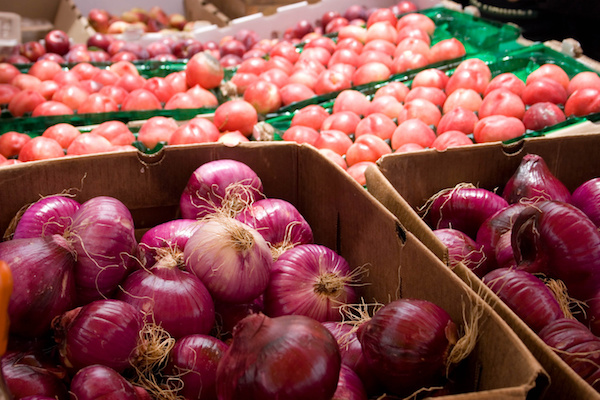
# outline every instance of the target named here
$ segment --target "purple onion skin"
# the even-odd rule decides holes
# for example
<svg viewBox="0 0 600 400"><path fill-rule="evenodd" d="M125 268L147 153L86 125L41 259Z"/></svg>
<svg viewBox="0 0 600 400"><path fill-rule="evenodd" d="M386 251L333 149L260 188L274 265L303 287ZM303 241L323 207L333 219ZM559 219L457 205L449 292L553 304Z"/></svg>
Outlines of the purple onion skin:
<svg viewBox="0 0 600 400"><path fill-rule="evenodd" d="M163 327L172 337L177 338L196 333L209 333L215 323L215 314L213 301L208 291L202 282L195 276L187 271L183 271L172 265L164 265L159 262L149 270L143 269L131 273L122 284L122 289L116 293L115 298L127 302L148 316L147 323L153 322Z"/></svg>
<svg viewBox="0 0 600 400"><path fill-rule="evenodd" d="M64 400L69 399L67 388L64 380L66 372L54 365L49 364L47 360L34 352L9 351L3 355L1 360L2 372L6 385L14 400L20 399L33 396L45 396L53 399Z"/></svg>
<svg viewBox="0 0 600 400"><path fill-rule="evenodd" d="M104 196L98 196L83 203L78 211L74 216L72 227L69 237L72 241L77 255L77 262L75 273L79 304L83 305L92 301L112 296L117 287L128 273L137 257L137 241L135 237L134 223L131 214L125 205L115 198Z"/></svg>
<svg viewBox="0 0 600 400"><path fill-rule="evenodd" d="M70 388L71 395L73 399L82 400L96 400L107 399L130 400L138 400L137 392L133 385L115 370L103 365L90 365L78 371L73 378Z"/></svg>
<svg viewBox="0 0 600 400"><path fill-rule="evenodd" d="M252 314L264 313L263 297L262 295L253 301L248 303L233 303L215 302L215 306L216 322L218 326L219 337L224 340L226 340L230 338L236 324L244 318Z"/></svg>
<svg viewBox="0 0 600 400"><path fill-rule="evenodd" d="M351 325L341 322L327 321L322 323L333 335L338 343L342 360L342 365L351 368L359 377L364 387L368 393L374 393L377 387L377 383L367 364L362 351L362 347L357 337L356 330Z"/></svg>
<svg viewBox="0 0 600 400"><path fill-rule="evenodd" d="M267 198L256 201L237 216L239 220L255 228L265 239L272 247L276 248L292 246L302 244L308 244L313 242L313 233L309 224L295 207L290 203L281 199Z"/></svg>
<svg viewBox="0 0 600 400"><path fill-rule="evenodd" d="M186 399L209 400L213 400L217 398L216 391L216 381L217 367L228 347L224 342L212 336L206 335L196 334L187 336L177 340L169 355L169 359L162 373L165 376L177 376L183 383L183 388L176 393Z"/></svg>
<svg viewBox="0 0 600 400"><path fill-rule="evenodd" d="M555 321L546 326L539 334L540 338L549 346L580 376L593 387L597 390L600 390L600 367L600 339L592 333L587 327L577 320L564 318Z"/></svg>
<svg viewBox="0 0 600 400"><path fill-rule="evenodd" d="M521 212L515 221L511 232L512 245L518 267L533 273L537 272L544 273L550 277L564 282L571 296L579 300L585 301L595 296L600 289L600 233L594 224L581 210L567 203L549 201L539 203L528 207Z"/></svg>
<svg viewBox="0 0 600 400"><path fill-rule="evenodd" d="M139 243L140 253L146 266L150 267L156 262L157 250L162 249L166 250L170 249L172 253L178 252L182 252L188 240L198 228L199 221L192 219L176 219L158 225L148 230L141 238Z"/></svg>
<svg viewBox="0 0 600 400"><path fill-rule="evenodd" d="M461 262L478 276L483 276L488 270L488 261L483 251L483 246L478 244L468 236L462 232L455 229L446 228L442 229L433 230L434 235L448 248L449 264L451 268Z"/></svg>
<svg viewBox="0 0 600 400"><path fill-rule="evenodd" d="M239 161L228 159L222 159L209 162L204 164L195 170L189 179L182 193L180 200L180 209L182 217L188 219L199 219L223 209L225 199L231 199L230 190L234 197L240 196L240 201L236 201L232 211L228 205L224 207L235 213L241 211L244 205L248 205L262 196L263 190L262 182L256 173L247 165Z"/></svg>
<svg viewBox="0 0 600 400"><path fill-rule="evenodd" d="M516 171L506 184L503 191L502 196L508 203L513 204L519 202L534 202L555 200L553 201L569 202L571 198L571 194L564 184L552 174L542 157L534 154L527 154L523 158Z"/></svg>
<svg viewBox="0 0 600 400"><path fill-rule="evenodd" d="M328 321L339 321L341 317L339 306L345 304L352 304L358 299L351 280L352 271L348 263L344 258L325 246L316 244L298 245L283 252L272 267L269 284L264 294L265 313L272 317L295 314L308 316L321 322Z"/></svg>
<svg viewBox="0 0 600 400"><path fill-rule="evenodd" d="M526 271L506 268L500 268L490 272L483 277L484 283L497 294L500 299L524 321L533 331L537 333L550 323L565 316L558 302L551 291L540 279Z"/></svg>
<svg viewBox="0 0 600 400"><path fill-rule="evenodd" d="M70 227L73 216L80 206L80 203L68 197L56 195L43 198L30 206L23 214L18 222L13 235L13 239L26 238L30 238L42 236L50 236L54 234L64 235L66 229Z"/></svg>
<svg viewBox="0 0 600 400"><path fill-rule="evenodd" d="M50 331L52 319L73 307L75 303L76 294L74 273L75 259L73 249L67 241L60 235L17 239L0 242L0 258L9 264L13 277L13 290L10 300L8 310L10 321L10 333L26 337L38 337Z"/></svg>
<svg viewBox="0 0 600 400"><path fill-rule="evenodd" d="M133 306L120 300L112 299L96 301L69 311L54 320L53 326L55 339L58 344L59 355L62 365L74 372L91 365L98 364L109 367L120 373L130 366L130 359L136 355L140 332L143 327L143 318L141 313Z"/></svg>
<svg viewBox="0 0 600 400"><path fill-rule="evenodd" d="M449 228L456 229L463 232L473 239L476 238L477 232L483 222L492 215L498 211L508 206L508 203L500 196L486 189L478 188L465 187L463 188L455 188L437 197L432 203L426 216L426 220L433 229Z"/></svg>
<svg viewBox="0 0 600 400"><path fill-rule="evenodd" d="M445 381L445 373L447 356L458 337L457 328L445 310L431 302L419 299L400 299L389 303L377 311L371 319L361 324L357 333L367 363L388 394L405 397L424 387L438 386Z"/></svg>
<svg viewBox="0 0 600 400"><path fill-rule="evenodd" d="M522 203L517 203L508 206L498 211L484 221L478 230L476 236L476 243L484 247L482 248L488 262L488 266L490 270L498 267L495 262L495 248L499 239L505 232L510 231L515 219L522 210L528 206Z"/></svg>
<svg viewBox="0 0 600 400"><path fill-rule="evenodd" d="M337 388L332 400L367 400L368 398L363 383L357 374L349 367L345 365L342 365Z"/></svg>
<svg viewBox="0 0 600 400"><path fill-rule="evenodd" d="M512 246L512 232L508 231L501 235L496 244L495 251L495 259L497 268L517 268L517 263L514 256L514 252Z"/></svg>
<svg viewBox="0 0 600 400"><path fill-rule="evenodd" d="M274 400L278 399L295 400L330 400L336 391L341 365L341 358L336 340L323 325L311 318L299 315L295 315L270 318L263 314L254 314L245 318L236 325L231 344L217 367L217 393L219 400Z"/></svg>
<svg viewBox="0 0 600 400"><path fill-rule="evenodd" d="M597 227L600 227L600 178L595 178L587 181L574 190L571 199L571 203L583 211Z"/></svg>

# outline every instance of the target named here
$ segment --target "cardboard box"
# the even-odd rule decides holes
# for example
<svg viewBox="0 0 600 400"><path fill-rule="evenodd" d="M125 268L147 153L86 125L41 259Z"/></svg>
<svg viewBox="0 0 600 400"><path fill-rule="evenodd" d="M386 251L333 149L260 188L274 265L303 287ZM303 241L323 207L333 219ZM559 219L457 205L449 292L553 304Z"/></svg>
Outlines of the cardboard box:
<svg viewBox="0 0 600 400"><path fill-rule="evenodd" d="M12 217L22 206L43 196L68 190L81 202L98 195L115 196L131 209L139 233L157 224L177 217L180 194L193 171L202 164L215 159L230 158L245 162L262 178L266 196L284 199L294 204L312 226L316 243L330 247L346 258L351 266L368 266L369 274L363 278L366 284L358 289L367 304L376 300L383 303L400 297L428 299L446 309L454 320L462 326L464 312L468 317L476 308L482 312L477 343L472 352L462 363L456 382L460 394L439 398L454 399L537 399L548 385L547 376L540 365L504 321L415 237L404 229L389 211L336 165L310 146L290 143L260 143L254 142L231 147L219 144L171 146L152 156L131 152L69 158L28 163L0 169L0 185L3 195L0 216L0 227L5 230Z"/></svg>
<svg viewBox="0 0 600 400"><path fill-rule="evenodd" d="M398 3L394 0L357 0L351 3L345 0L298 1L283 5L276 1L263 3L265 14L256 8L256 13L246 14L237 11L246 0L214 0L213 4L231 18L229 25L221 28L214 26L202 27L194 32L196 38L202 41L215 40L217 41L224 36L231 35L242 29L251 29L258 33L261 38L281 38L286 29L292 26L301 19L306 19L310 21L318 21L326 11L334 11L343 12L352 4L364 5L370 7L389 7ZM440 0L414 0L415 4L421 9L428 8L439 5ZM237 13L239 17L231 17Z"/></svg>
<svg viewBox="0 0 600 400"><path fill-rule="evenodd" d="M21 41L38 40L43 39L46 33L52 29L59 29L68 33L75 43L85 43L88 37L93 33L93 29L89 25L86 18L85 19L72 0L30 0L26 1L7 1L3 2L1 11L16 13L21 16Z"/></svg>
<svg viewBox="0 0 600 400"><path fill-rule="evenodd" d="M447 249L433 234L432 229L423 222L417 211L431 196L443 189L465 182L472 183L479 187L490 189L501 188L513 174L525 154L532 153L542 156L553 173L572 191L584 181L600 175L600 164L596 161L600 150L600 142L597 129L596 134L570 135L529 139L508 146L501 143L494 143L448 149L444 151L429 150L399 155L384 156L378 162L378 167L367 170L366 174L368 191L397 216L402 224L447 264L448 257ZM481 294L510 325L541 363L550 376L551 382L546 398L600 399L600 394L577 375L546 345L464 265L460 264L453 270L477 292Z"/></svg>

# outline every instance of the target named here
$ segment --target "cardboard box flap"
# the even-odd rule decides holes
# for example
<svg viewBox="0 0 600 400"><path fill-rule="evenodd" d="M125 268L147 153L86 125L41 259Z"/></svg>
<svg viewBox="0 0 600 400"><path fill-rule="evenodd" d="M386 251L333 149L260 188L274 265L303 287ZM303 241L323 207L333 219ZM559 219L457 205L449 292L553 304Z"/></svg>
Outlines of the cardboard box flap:
<svg viewBox="0 0 600 400"><path fill-rule="evenodd" d="M177 217L180 195L193 171L202 164L216 159L229 158L246 163L262 178L266 197L285 199L293 204L312 226L315 242L336 250L354 267L364 267L368 270L357 290L366 303L385 303L401 297L421 298L434 302L446 310L458 326L463 326L464 318L481 313L477 326L477 341L469 356L459 364L453 376L457 394L444 398L453 399L535 398L548 386L548 378L543 368L503 320L472 290L411 233L404 230L395 216L332 161L322 155L314 147L287 142L268 143L252 142L230 147L217 143L168 147L151 156L135 152L125 152L31 162L0 170L0 187L4 189L5 197L0 215L0 227L6 229L12 217L23 205L37 200L41 196L69 191L79 202L100 195L115 196L131 210L137 228L143 230Z"/></svg>

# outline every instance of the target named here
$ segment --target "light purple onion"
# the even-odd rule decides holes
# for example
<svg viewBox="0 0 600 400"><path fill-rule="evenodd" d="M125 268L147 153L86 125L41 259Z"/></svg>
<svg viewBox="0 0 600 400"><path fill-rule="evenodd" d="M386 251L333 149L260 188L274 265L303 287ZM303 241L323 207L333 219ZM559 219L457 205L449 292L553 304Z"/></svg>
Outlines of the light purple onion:
<svg viewBox="0 0 600 400"><path fill-rule="evenodd" d="M216 381L217 367L228 347L224 342L212 336L199 334L195 334L180 338L181 339L177 340L169 355L169 359L162 373L166 377L174 376L181 380L183 387L176 393L186 399L208 400L212 400L216 399Z"/></svg>
<svg viewBox="0 0 600 400"><path fill-rule="evenodd" d="M540 279L526 271L508 268L499 268L490 272L484 276L483 282L494 291L503 302L512 310L530 327L537 333L547 325L556 320L565 317L559 303L549 288Z"/></svg>
<svg viewBox="0 0 600 400"><path fill-rule="evenodd" d="M328 321L339 321L343 315L339 311L340 306L354 303L358 299L353 286L356 279L347 261L340 255L325 246L316 244L307 244L294 247L282 253L273 265L269 283L264 295L265 312L271 317L294 314L307 316L321 322Z"/></svg>
<svg viewBox="0 0 600 400"><path fill-rule="evenodd" d="M88 366L99 364L113 369L120 373L131 366L131 361L136 355L143 323L143 317L139 310L124 301L113 299L104 299L95 301L67 312L58 317L53 324L55 338L58 345L59 356L62 364L69 370L76 371Z"/></svg>
<svg viewBox="0 0 600 400"><path fill-rule="evenodd" d="M122 400L138 400L137 392L133 385L114 369L101 365L92 365L79 370L75 375L71 383L70 390L72 397L79 400L96 400L112 398Z"/></svg>
<svg viewBox="0 0 600 400"><path fill-rule="evenodd" d="M472 270L477 276L484 276L488 269L488 260L483 250L483 246L478 244L468 236L462 232L455 229L445 228L433 230L434 235L448 248L449 264L452 269L457 263L462 263L468 268Z"/></svg>
<svg viewBox="0 0 600 400"><path fill-rule="evenodd" d="M149 269L141 269L130 274L123 283L115 298L129 303L147 315L147 323L153 322L165 329L172 337L179 338L187 335L199 333L206 334L212 329L215 321L215 314L213 301L208 291L202 282L195 276L189 272L180 270L175 263L168 264L166 260L162 260Z"/></svg>
<svg viewBox="0 0 600 400"><path fill-rule="evenodd" d="M237 218L241 221L255 228L265 239L273 249L286 249L301 244L308 244L313 242L313 234L310 226L293 204L281 199L267 198L258 200L239 214Z"/></svg>
<svg viewBox="0 0 600 400"><path fill-rule="evenodd" d="M231 159L222 159L205 163L195 170L185 186L180 199L180 209L182 217L188 219L198 219L213 213L224 213L229 216L234 216L247 206L262 196L263 190L262 182L258 176L247 164Z"/></svg>
<svg viewBox="0 0 600 400"><path fill-rule="evenodd" d="M8 309L11 333L27 337L38 337L50 330L53 318L72 308L75 304L76 294L74 269L75 265L75 256L73 248L66 239L59 235L17 239L0 242L0 259L4 260L9 266L13 277L13 288Z"/></svg>
<svg viewBox="0 0 600 400"><path fill-rule="evenodd" d="M196 230L200 222L194 219L176 219L158 225L150 229L144 233L139 242L140 254L145 263L145 266L150 267L156 262L158 253L165 254L163 253L173 254L182 253L187 241Z"/></svg>
<svg viewBox="0 0 600 400"><path fill-rule="evenodd" d="M68 238L72 242L77 255L77 262L75 273L79 304L85 304L95 300L111 296L129 271L137 257L137 241L135 235L134 223L130 212L122 202L115 198L104 196L97 196L83 203L80 208L73 216L73 223Z"/></svg>
<svg viewBox="0 0 600 400"><path fill-rule="evenodd" d="M272 256L268 245L262 236L253 228L233 218L226 217L205 220L186 243L184 251L184 260L186 269L198 277L207 288L215 301L234 303L244 303L252 301L262 294L267 286L272 263Z"/></svg>
<svg viewBox="0 0 600 400"><path fill-rule="evenodd" d="M46 197L39 200L27 208L27 209L20 218L17 224L13 235L13 239L38 237L39 236L50 236L54 234L63 235L68 227L70 227L74 213L79 209L80 203L68 197L56 195Z"/></svg>
<svg viewBox="0 0 600 400"><path fill-rule="evenodd" d="M582 210L596 226L600 227L600 178L594 178L585 182L573 191L570 203Z"/></svg>

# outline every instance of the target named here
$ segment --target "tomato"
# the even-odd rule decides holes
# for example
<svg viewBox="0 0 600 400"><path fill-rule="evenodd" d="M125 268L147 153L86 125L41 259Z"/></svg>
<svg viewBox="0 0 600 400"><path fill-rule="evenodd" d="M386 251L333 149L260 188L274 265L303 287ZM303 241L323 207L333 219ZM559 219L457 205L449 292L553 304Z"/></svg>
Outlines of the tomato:
<svg viewBox="0 0 600 400"><path fill-rule="evenodd" d="M62 147L56 140L42 136L38 136L26 142L24 146L22 147L18 157L19 160L25 162L63 157L65 154Z"/></svg>

